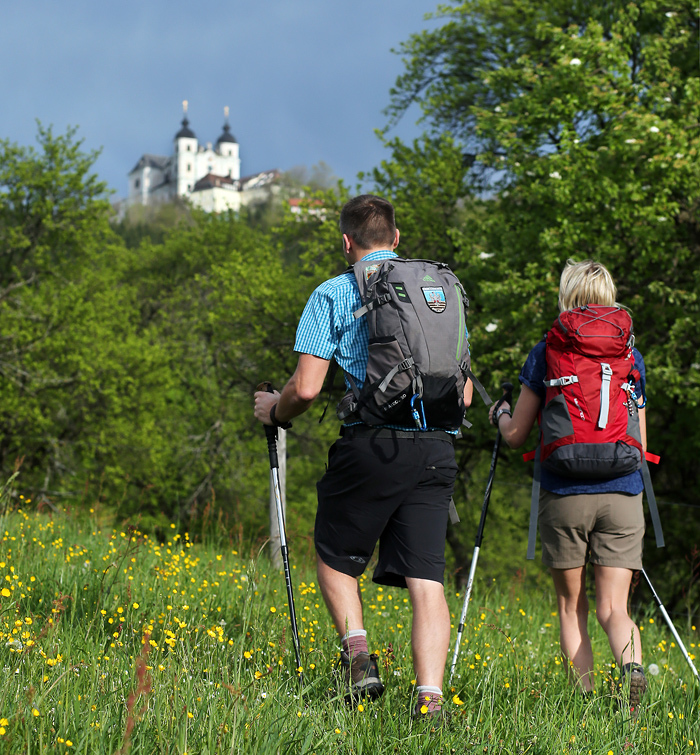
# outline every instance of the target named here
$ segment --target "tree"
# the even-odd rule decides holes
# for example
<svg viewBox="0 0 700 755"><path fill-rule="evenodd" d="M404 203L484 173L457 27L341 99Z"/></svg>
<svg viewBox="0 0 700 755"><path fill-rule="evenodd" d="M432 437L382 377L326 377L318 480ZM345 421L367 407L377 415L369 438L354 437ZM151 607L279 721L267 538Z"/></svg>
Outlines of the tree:
<svg viewBox="0 0 700 755"><path fill-rule="evenodd" d="M82 410L84 381L96 362L90 341L103 327L97 313L101 288L96 276L102 253L109 256L112 237L107 220L109 209L104 184L89 172L97 154L84 154L73 130L57 138L50 129L39 126L38 139L40 150L20 147L5 140L0 143L0 371L3 401L0 407L0 464L5 477L13 467L16 457L25 457L25 468L41 469L44 490L55 476L74 469L75 415ZM77 329L85 336L91 331L91 337L76 338Z"/></svg>

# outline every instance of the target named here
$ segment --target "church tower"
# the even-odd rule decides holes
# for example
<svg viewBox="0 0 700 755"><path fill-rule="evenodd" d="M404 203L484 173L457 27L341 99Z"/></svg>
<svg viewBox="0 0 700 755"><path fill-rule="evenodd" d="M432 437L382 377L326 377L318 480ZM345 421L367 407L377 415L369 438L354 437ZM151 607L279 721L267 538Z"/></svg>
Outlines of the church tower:
<svg viewBox="0 0 700 755"><path fill-rule="evenodd" d="M240 179L240 169L239 146L236 139L231 132L229 122L229 109L227 105L224 109L225 120L222 133L217 142L217 151L219 155L225 159L226 171L227 175L234 179Z"/></svg>
<svg viewBox="0 0 700 755"><path fill-rule="evenodd" d="M183 103L183 115L182 126L175 136L174 140L175 152L175 169L176 191L177 196L189 196L197 179L196 174L196 164L198 148L197 137L189 127L189 122L187 116L188 103L186 99Z"/></svg>

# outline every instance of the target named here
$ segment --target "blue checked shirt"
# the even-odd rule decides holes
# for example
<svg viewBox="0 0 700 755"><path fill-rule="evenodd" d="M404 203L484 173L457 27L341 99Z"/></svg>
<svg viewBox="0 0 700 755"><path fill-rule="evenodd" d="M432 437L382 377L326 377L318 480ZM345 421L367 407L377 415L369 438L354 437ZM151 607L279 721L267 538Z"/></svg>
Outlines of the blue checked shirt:
<svg viewBox="0 0 700 755"><path fill-rule="evenodd" d="M326 360L335 359L340 368L351 375L360 390L366 378L366 369L369 353L369 335L366 317L355 318L353 313L362 307L362 303L354 273L350 270L326 281L316 288L309 298L301 317L297 330L294 348L295 352L313 355ZM399 256L391 250L380 250L365 256L364 261L377 261ZM415 431L415 427L403 427L387 425L395 429L405 429Z"/></svg>
<svg viewBox="0 0 700 755"><path fill-rule="evenodd" d="M358 388L362 388L366 375L366 367L369 353L368 348L369 335L366 317L355 319L353 313L363 306L354 273L350 270L321 284L311 295L302 314L297 330L294 351L309 354L328 360L335 359L340 367L356 381ZM373 252L362 259L369 261L375 261L396 257L395 253L389 250Z"/></svg>

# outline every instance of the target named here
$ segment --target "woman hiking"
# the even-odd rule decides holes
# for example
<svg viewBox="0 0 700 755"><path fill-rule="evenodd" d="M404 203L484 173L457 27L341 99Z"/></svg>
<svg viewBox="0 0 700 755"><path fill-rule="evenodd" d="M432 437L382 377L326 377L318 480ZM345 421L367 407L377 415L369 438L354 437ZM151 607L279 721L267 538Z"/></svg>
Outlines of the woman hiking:
<svg viewBox="0 0 700 755"><path fill-rule="evenodd" d="M645 368L642 356L633 346L633 337L627 341L627 360L634 379L621 385L630 395L625 408L638 424L637 470L622 474L604 470L593 461L590 473L581 478L555 471L544 461L540 467L539 528L542 546L542 560L552 575L557 598L562 656L568 661L574 683L586 693L593 691L594 684L592 648L587 626L589 607L586 591L586 565L590 562L594 568L597 619L607 635L614 658L621 668L621 688L629 686L629 705L633 715L646 688L639 629L628 615L627 604L633 571L642 568L642 544L645 526L642 505L643 478L638 469L646 447L645 394ZM512 449L523 445L544 407L547 394L547 339L543 339L531 351L520 373L521 393L512 413L508 403L496 403L488 415ZM561 275L559 291L559 312L599 313L616 307L617 290L610 273L602 264L589 260L577 263L569 260ZM550 385L569 385L580 381L574 375L549 381ZM583 420L585 405L574 398L574 409ZM565 452L570 457L576 454L575 445ZM564 355L562 364L570 357ZM602 397L599 378L598 391Z"/></svg>

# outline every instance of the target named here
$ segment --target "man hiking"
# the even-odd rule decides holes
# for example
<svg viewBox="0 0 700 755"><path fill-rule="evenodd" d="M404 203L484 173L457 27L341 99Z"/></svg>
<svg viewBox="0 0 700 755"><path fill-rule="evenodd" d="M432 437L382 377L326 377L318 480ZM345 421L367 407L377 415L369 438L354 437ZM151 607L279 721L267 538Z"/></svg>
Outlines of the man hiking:
<svg viewBox="0 0 700 755"><path fill-rule="evenodd" d="M433 717L441 714L443 677L450 638L450 616L443 589L445 539L449 508L457 471L454 450L455 428L437 429L428 422L393 424L365 423L352 413L346 416L339 438L329 450L327 471L317 485L318 506L315 524L318 581L325 602L341 640L346 700L379 697L383 692L376 655L370 655L358 582L379 541L378 562L372 578L378 584L407 588L413 610L411 640L418 695L415 717ZM322 283L310 296L298 326L294 349L299 355L297 368L281 393L255 392L255 417L264 424L283 427L310 407L321 391L332 358L344 370L349 384L360 390L366 382L369 353L369 327L365 316L354 316L364 305L353 269ZM368 280L384 259L399 259L395 252L400 240L391 203L373 195L358 195L340 210L343 255L349 266L361 262ZM471 402L472 384L468 380L459 386L459 414ZM433 286L424 299L439 297L439 286Z"/></svg>

